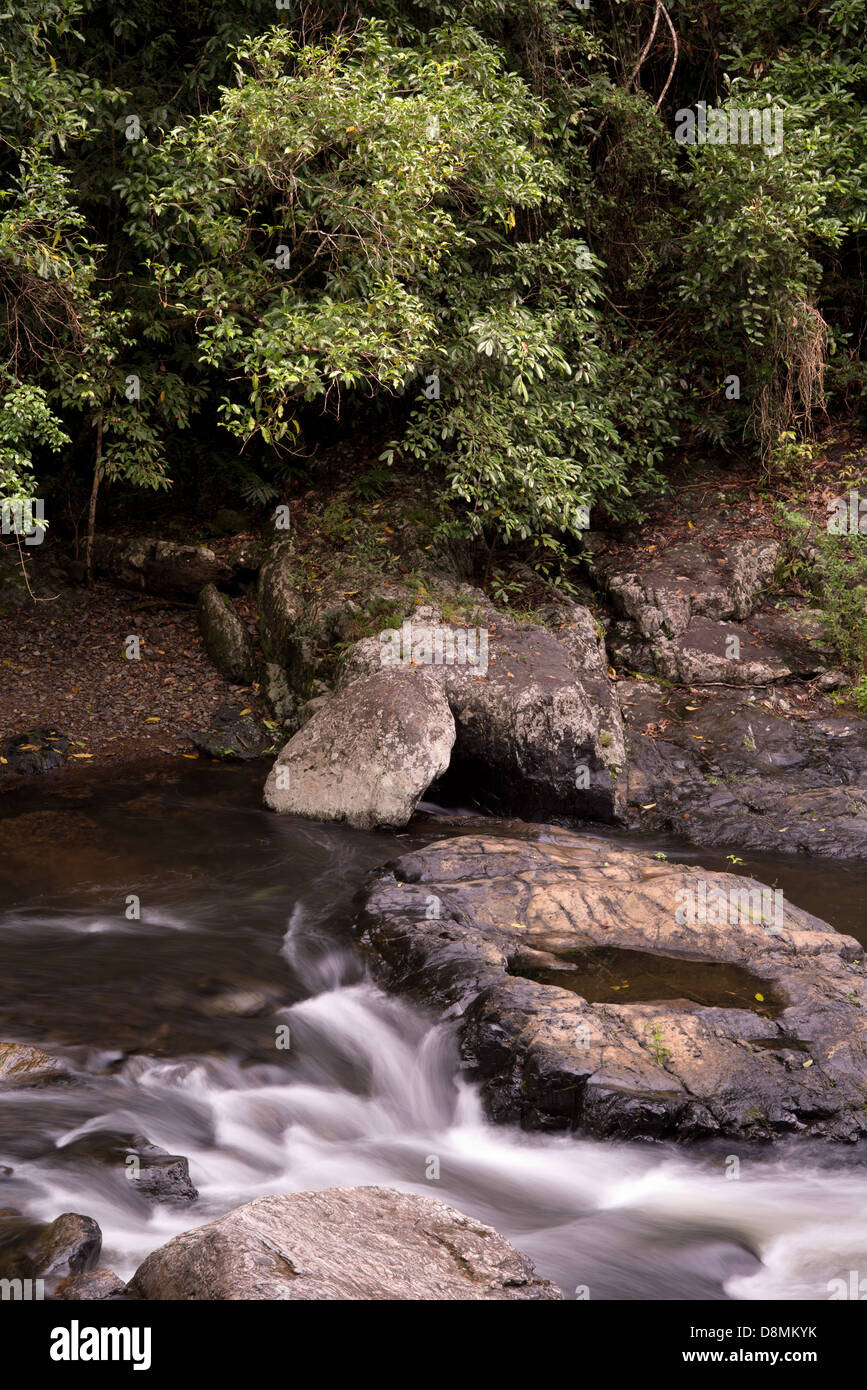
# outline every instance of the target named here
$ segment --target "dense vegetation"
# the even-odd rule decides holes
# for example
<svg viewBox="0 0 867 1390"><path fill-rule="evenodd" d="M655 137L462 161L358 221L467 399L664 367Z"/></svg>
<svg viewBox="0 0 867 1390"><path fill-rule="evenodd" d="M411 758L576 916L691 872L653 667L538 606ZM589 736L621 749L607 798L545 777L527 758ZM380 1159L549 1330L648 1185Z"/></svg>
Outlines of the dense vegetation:
<svg viewBox="0 0 867 1390"><path fill-rule="evenodd" d="M343 437L376 441L363 466L386 488L392 463L429 471L444 526L555 549L586 524L586 508L629 517L661 486L665 452L680 442L770 452L783 430L808 437L823 409L857 411L864 377L867 132L867 0L706 0L677 4L555 0L374 0L364 5L263 0L18 0L0 20L2 206L0 210L0 496L47 495L50 515L94 506L103 479L143 488L204 487L212 499L272 502L321 445ZM705 102L707 115L755 108L783 121L779 146L677 142L678 112Z"/></svg>

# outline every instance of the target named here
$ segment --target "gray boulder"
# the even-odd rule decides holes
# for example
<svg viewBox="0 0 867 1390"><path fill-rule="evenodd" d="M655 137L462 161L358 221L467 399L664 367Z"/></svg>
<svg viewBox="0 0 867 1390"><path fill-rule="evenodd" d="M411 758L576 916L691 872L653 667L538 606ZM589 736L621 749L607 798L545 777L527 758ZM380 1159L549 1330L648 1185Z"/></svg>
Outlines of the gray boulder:
<svg viewBox="0 0 867 1390"><path fill-rule="evenodd" d="M439 683L454 717L456 732L451 777L470 787L473 796L502 811L519 810L526 818L556 813L609 821L621 818L624 802L625 741L619 708L609 678L604 644L589 610L575 603L553 611L556 634L544 627L511 624L481 598L472 629L443 622L437 607L421 606L389 641L385 634L356 642L341 673L340 688L347 693L363 674L379 670L390 680L422 679ZM383 665L400 648L400 661Z"/></svg>
<svg viewBox="0 0 867 1390"><path fill-rule="evenodd" d="M265 802L276 811L325 820L343 820L362 829L378 825L406 825L425 790L447 768L455 736L455 725L445 697L435 681L401 671L380 671L357 681L328 700L283 748L266 781Z"/></svg>
<svg viewBox="0 0 867 1390"><path fill-rule="evenodd" d="M405 1194L381 1186L268 1196L248 1203L218 1220L179 1235L147 1257L130 1282L131 1293L148 1300L414 1301L557 1300L563 1297L558 1287L537 1277L531 1263L494 1230L430 1198Z"/></svg>

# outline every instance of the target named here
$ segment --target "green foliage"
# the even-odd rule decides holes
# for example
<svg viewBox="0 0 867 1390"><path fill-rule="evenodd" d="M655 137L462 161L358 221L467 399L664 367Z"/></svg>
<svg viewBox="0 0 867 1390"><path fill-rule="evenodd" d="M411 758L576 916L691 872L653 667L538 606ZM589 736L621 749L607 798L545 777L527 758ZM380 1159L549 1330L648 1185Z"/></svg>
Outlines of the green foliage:
<svg viewBox="0 0 867 1390"><path fill-rule="evenodd" d="M166 0L19 0L0 20L0 365L7 391L31 386L66 436L71 473L159 489L202 470L256 506L275 500L295 459L315 452L322 414L361 423L385 443L381 464L353 484L361 500L387 492L390 463L431 475L445 532L523 543L549 575L593 514L628 519L662 488L665 456L686 431L730 448L758 440L769 474L794 460L821 406L857 409L865 386L863 292L867 189L867 0L835 0L807 9L784 0L706 0L669 10L678 51L663 20L649 45L654 7L615 4L579 10L566 0L327 0L278 11L270 0L191 0L179 7ZM750 108L782 114L784 139L773 156L754 144L680 145L672 138L677 112L701 102L722 114ZM37 428L17 445L37 469L59 440ZM220 461L220 437L241 457L234 469ZM741 399L726 399L724 382L738 376ZM177 437L195 425L196 450Z"/></svg>
<svg viewBox="0 0 867 1390"><path fill-rule="evenodd" d="M805 511L788 509L781 505L777 510L777 520L786 532L790 563L802 577L807 577L824 614L826 632L842 663L857 682L856 699L862 702L867 676L867 536L860 534L832 534L822 522L816 522Z"/></svg>

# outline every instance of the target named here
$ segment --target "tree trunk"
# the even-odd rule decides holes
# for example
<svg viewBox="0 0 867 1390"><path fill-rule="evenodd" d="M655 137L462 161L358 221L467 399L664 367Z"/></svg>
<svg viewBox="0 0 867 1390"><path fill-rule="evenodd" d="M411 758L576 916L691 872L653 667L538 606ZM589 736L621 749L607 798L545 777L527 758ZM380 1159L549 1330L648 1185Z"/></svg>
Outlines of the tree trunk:
<svg viewBox="0 0 867 1390"><path fill-rule="evenodd" d="M97 422L97 440L95 461L88 517L88 525L86 551L86 559L87 583L92 585L94 576L93 554L97 497L101 475L102 444L103 428L103 418L101 414Z"/></svg>

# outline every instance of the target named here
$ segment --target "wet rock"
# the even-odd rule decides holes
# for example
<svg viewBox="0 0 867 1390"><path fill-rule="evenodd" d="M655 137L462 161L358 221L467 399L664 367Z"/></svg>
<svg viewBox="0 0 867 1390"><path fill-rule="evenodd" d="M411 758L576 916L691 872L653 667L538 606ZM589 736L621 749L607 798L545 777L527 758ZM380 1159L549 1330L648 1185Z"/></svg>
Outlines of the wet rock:
<svg viewBox="0 0 867 1390"><path fill-rule="evenodd" d="M283 748L267 780L264 800L273 810L326 820L344 820L357 827L406 824L425 790L447 767L455 735L454 722L445 699L436 682L404 672L378 672L355 683L329 700Z"/></svg>
<svg viewBox="0 0 867 1390"><path fill-rule="evenodd" d="M0 1277L44 1278L83 1273L95 1267L101 1250L102 1238L99 1226L92 1218L72 1213L65 1213L49 1224L35 1221L11 1210L0 1211Z"/></svg>
<svg viewBox="0 0 867 1390"><path fill-rule="evenodd" d="M552 827L529 830L524 839L465 835L405 856L377 878L359 922L363 940L374 952L383 983L437 1005L459 1020L463 1056L478 1072L491 1116L540 1128L573 1128L598 1136L729 1136L763 1140L795 1132L850 1141L867 1133L867 975L858 943L743 877L691 869Z"/></svg>
<svg viewBox="0 0 867 1390"><path fill-rule="evenodd" d="M129 1287L143 1299L209 1300L473 1300L561 1300L561 1290L536 1275L531 1262L492 1229L434 1200L381 1187L362 1187L262 1197L239 1208L224 1217L173 1239L146 1258Z"/></svg>
<svg viewBox="0 0 867 1390"><path fill-rule="evenodd" d="M214 584L208 584L202 589L198 599L198 620L208 654L219 672L230 682L241 684L252 679L255 663L252 643L245 627L230 600L221 593Z"/></svg>
<svg viewBox="0 0 867 1390"><path fill-rule="evenodd" d="M245 713L246 706L236 705L223 705L218 711L210 727L205 732L192 732L190 737L196 747L213 758L222 761L251 761L263 756L271 744L271 738L258 719L251 713Z"/></svg>
<svg viewBox="0 0 867 1390"><path fill-rule="evenodd" d="M0 1042L0 1087L22 1087L64 1079L68 1074L68 1068L64 1062L51 1056L39 1048L24 1044L12 1042Z"/></svg>
<svg viewBox="0 0 867 1390"><path fill-rule="evenodd" d="M60 1282L54 1290L52 1297L59 1300L86 1301L127 1300L127 1287L123 1280L112 1271L105 1268L97 1268L84 1273L74 1275Z"/></svg>
<svg viewBox="0 0 867 1390"><path fill-rule="evenodd" d="M814 712L800 717L793 713L798 687L789 687L791 702L773 692L694 690L690 693L667 690L652 682L622 681L617 684L628 735L628 813L630 825L655 832L671 830L705 846L735 846L838 857L861 857L867 844L867 726L856 718Z"/></svg>
<svg viewBox="0 0 867 1390"><path fill-rule="evenodd" d="M25 775L36 775L57 769L66 763L70 741L67 736L50 727L46 727L11 736L2 743L2 756L4 761L0 771Z"/></svg>
<svg viewBox="0 0 867 1390"><path fill-rule="evenodd" d="M135 1184L135 1191L151 1200L170 1203L187 1203L197 1199L198 1193L189 1176L188 1160L181 1155L173 1154L151 1143L141 1135L124 1135L109 1131L91 1131L62 1146L60 1153L73 1159L82 1159L118 1169L128 1179Z"/></svg>
<svg viewBox="0 0 867 1390"><path fill-rule="evenodd" d="M112 536L96 536L94 546L94 561L97 570L125 587L161 596L196 599L203 586L228 582L233 576L232 568L207 547L147 538L126 539Z"/></svg>

